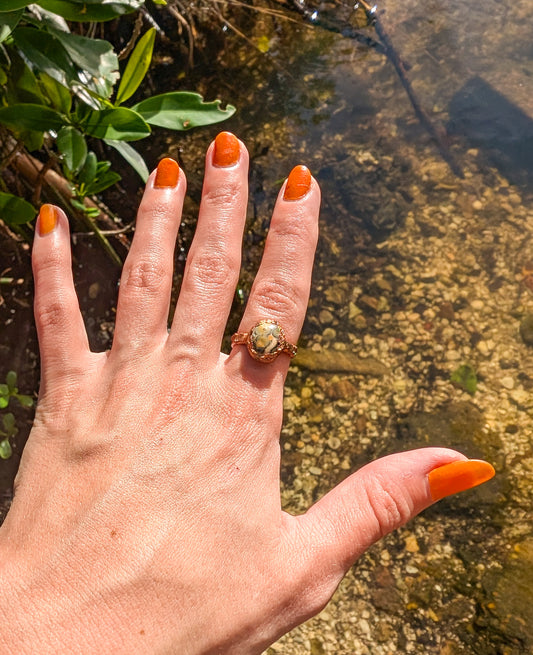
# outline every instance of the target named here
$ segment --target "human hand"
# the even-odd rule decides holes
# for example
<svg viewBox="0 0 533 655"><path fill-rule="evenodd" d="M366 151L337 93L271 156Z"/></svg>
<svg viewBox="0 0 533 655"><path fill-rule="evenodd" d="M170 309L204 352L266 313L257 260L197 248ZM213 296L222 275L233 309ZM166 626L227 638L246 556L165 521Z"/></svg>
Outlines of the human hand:
<svg viewBox="0 0 533 655"><path fill-rule="evenodd" d="M492 467L447 449L429 448L386 457L356 472L299 517L281 511L279 473L283 386L290 359L285 352L268 364L254 360L243 345L236 345L229 356L219 351L239 274L241 243L246 214L248 155L242 142L224 132L208 150L200 214L171 328L167 331L175 241L186 187L185 175L172 160L163 160L148 182L138 215L136 233L122 274L113 347L106 353L91 353L73 285L67 218L58 207L42 207L34 243L35 311L41 351L42 380L34 426L23 454L12 506L0 533L0 599L11 614L0 635L0 653L156 654L259 653L278 637L324 608L348 568L372 543L444 495L479 484L493 475ZM274 211L263 258L240 326L243 333L265 317L280 322L290 343L297 342L307 304L317 232L320 195L318 186L305 167L295 168L282 188Z"/></svg>

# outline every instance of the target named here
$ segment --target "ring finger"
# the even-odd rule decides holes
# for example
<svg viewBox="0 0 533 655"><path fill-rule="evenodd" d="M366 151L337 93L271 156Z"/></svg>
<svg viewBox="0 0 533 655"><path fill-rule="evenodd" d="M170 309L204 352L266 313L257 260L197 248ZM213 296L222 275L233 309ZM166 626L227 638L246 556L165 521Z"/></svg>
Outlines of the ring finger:
<svg viewBox="0 0 533 655"><path fill-rule="evenodd" d="M320 202L319 186L305 166L298 166L293 169L281 190L274 210L262 260L239 328L239 333L247 333L261 320L268 319L276 322L282 327L286 341L292 344L296 344L304 319L310 291L312 269L318 236L318 218ZM258 381L265 380L264 363L253 359L247 352L246 346L235 346L226 365L241 368L245 366L248 374ZM290 359L286 352L282 352L269 365L271 373L284 381Z"/></svg>

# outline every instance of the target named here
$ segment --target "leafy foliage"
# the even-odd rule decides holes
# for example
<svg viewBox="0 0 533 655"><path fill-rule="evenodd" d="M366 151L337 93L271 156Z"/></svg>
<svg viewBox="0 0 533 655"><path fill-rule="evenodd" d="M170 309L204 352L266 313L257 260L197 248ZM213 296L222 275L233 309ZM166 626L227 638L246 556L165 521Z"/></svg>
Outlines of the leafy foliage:
<svg viewBox="0 0 533 655"><path fill-rule="evenodd" d="M11 400L16 399L22 407L30 408L34 405L32 397L19 393L17 386L17 375L15 371L9 371L6 376L5 383L0 384L0 409L7 408ZM0 441L0 459L8 459L12 454L12 449L10 441L18 432L14 413L8 412L1 416Z"/></svg>
<svg viewBox="0 0 533 655"><path fill-rule="evenodd" d="M86 213L90 212L83 203L83 198L102 192L121 178L108 161L98 161L93 144L96 139L117 150L145 182L148 176L148 169L141 156L129 143L148 137L154 126L180 131L225 120L235 112L231 104L222 110L219 100L207 103L196 93L173 91L154 96L129 107L125 105L140 87L150 67L156 36L155 28L148 29L137 42L121 75L117 55L108 41L71 32L69 22L107 21L138 10L145 4L143 0L42 0L32 3L21 0L2 0L0 11L0 122L30 151L44 149L58 157L64 176L72 186L74 196L73 205ZM6 193L0 195L0 218L13 227L32 220L35 214L25 201Z"/></svg>

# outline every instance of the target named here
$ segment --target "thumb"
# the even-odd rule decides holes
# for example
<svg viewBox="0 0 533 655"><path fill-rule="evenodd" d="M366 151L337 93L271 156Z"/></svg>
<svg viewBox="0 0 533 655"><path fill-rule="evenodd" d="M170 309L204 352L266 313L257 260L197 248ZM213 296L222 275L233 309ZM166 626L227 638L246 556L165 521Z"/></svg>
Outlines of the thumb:
<svg viewBox="0 0 533 655"><path fill-rule="evenodd" d="M315 504L303 515L297 518L297 528L300 544L305 544L303 566L316 579L321 578L338 583L346 571L369 546L382 537L402 525L434 502L445 496L474 487L492 478L495 472L490 464L481 460L470 460L456 451L440 448L425 448L388 456L372 462L347 478Z"/></svg>

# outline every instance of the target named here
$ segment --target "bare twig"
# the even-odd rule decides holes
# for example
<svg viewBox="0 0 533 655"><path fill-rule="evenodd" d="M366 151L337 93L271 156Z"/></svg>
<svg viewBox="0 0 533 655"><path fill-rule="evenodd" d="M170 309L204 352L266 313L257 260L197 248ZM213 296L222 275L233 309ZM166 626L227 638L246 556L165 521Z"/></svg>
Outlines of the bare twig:
<svg viewBox="0 0 533 655"><path fill-rule="evenodd" d="M393 65L406 92L416 115L422 125L427 131L437 146L441 155L455 175L461 178L464 178L463 170L450 150L445 140L444 128L438 129L434 124L428 114L422 107L417 98L411 83L408 77L405 65L395 49L389 36L383 25L381 20L376 11L376 7L372 7L364 0L359 0L359 4L364 8L368 21L373 26L383 45L387 57Z"/></svg>

